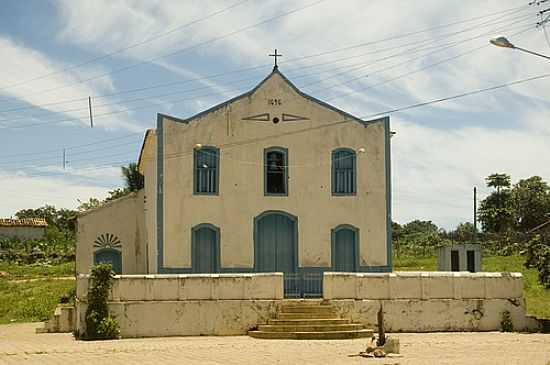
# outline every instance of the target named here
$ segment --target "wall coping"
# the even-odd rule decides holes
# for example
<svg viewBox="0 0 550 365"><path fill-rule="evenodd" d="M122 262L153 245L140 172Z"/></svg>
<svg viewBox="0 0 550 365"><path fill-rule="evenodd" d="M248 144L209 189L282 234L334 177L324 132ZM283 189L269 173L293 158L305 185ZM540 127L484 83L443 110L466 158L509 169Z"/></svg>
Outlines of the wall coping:
<svg viewBox="0 0 550 365"><path fill-rule="evenodd" d="M367 277L457 277L480 278L500 278L504 277L523 278L522 274L518 272L479 272L473 273L465 271L463 272L435 271L421 271L417 272L413 271L400 271L402 272L382 273L367 273L345 272L324 272L324 276L344 276Z"/></svg>
<svg viewBox="0 0 550 365"><path fill-rule="evenodd" d="M117 279L133 279L137 280L146 279L165 279L188 278L243 278L262 277L267 276L271 277L275 276L279 277L283 277L283 273L279 272L273 272L271 273L234 273L198 274L131 274L115 275L114 278ZM78 274L78 279L90 279L90 274Z"/></svg>

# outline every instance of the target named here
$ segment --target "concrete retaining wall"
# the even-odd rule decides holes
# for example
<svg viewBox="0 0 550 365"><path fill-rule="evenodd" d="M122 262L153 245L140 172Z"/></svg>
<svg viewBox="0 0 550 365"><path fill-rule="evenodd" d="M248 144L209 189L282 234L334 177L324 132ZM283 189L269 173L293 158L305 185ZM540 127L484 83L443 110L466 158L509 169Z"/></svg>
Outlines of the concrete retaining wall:
<svg viewBox="0 0 550 365"><path fill-rule="evenodd" d="M328 272L324 274L323 293L325 299L420 299L424 300L433 299L498 299L519 298L523 297L523 279L521 273L497 273L439 272L406 272L384 273L334 273Z"/></svg>
<svg viewBox="0 0 550 365"><path fill-rule="evenodd" d="M377 311L383 306L386 330L390 332L472 331L496 331L501 329L502 312L506 311L510 312L515 330L537 330L539 325L537 321L527 316L523 296L523 279L520 273L478 273L456 272L399 272L395 273L325 273L323 287L325 299L329 299L338 309L341 315L346 316L373 328L377 326Z"/></svg>
<svg viewBox="0 0 550 365"><path fill-rule="evenodd" d="M377 325L377 312L382 306L385 316L385 327L388 332L475 331L495 331L501 329L502 312L509 310L515 330L538 330L539 323L526 315L523 294L523 280L521 274L509 273L497 273L408 272L404 273L324 273L324 299L329 300L341 316L375 329ZM256 274L195 274L173 275L123 275L117 276L109 298L110 311L120 322L122 337L190 335L240 335L274 317L281 306L288 301L284 300L283 273L260 273ZM77 280L77 327L81 332L85 330L85 314L89 276L81 274Z"/></svg>
<svg viewBox="0 0 550 365"><path fill-rule="evenodd" d="M261 273L257 274L204 274L182 275L117 275L109 297L109 310L118 319L123 337L166 336L183 335L231 335L246 334L248 330L274 316L283 298L283 273ZM85 316L89 275L80 275L77 280L77 327L81 332L85 332Z"/></svg>

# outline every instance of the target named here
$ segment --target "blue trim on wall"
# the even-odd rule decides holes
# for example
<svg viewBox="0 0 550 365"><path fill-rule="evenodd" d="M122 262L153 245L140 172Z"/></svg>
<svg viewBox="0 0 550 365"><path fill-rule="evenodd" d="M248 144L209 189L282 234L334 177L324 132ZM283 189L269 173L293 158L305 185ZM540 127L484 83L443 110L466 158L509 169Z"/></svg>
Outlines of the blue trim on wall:
<svg viewBox="0 0 550 365"><path fill-rule="evenodd" d="M390 120L389 116L383 118L385 133L385 177L386 199L386 215L387 249L387 267L389 268L389 272L393 270L392 245L392 221L391 184L391 146L390 141L391 137L390 124Z"/></svg>
<svg viewBox="0 0 550 365"><path fill-rule="evenodd" d="M93 256L94 260L94 264L98 264L98 256L104 254L111 254L115 256L120 265L120 267L114 267L117 265L112 265L112 268L116 275L117 274L121 274L124 272L123 269L123 264L122 255L121 251L113 248L108 247L104 248L106 247L95 250Z"/></svg>
<svg viewBox="0 0 550 365"><path fill-rule="evenodd" d="M352 148L342 147L334 149L331 153L331 190L332 196L357 196L357 154ZM343 193L335 192L336 188L335 161L335 155L339 152L350 152L353 156L353 187L352 192L348 193Z"/></svg>
<svg viewBox="0 0 550 365"><path fill-rule="evenodd" d="M212 146L207 145L200 148L194 148L193 151L193 195L206 195L215 196L219 195L220 167L220 152L218 147ZM197 192L197 152L202 150L206 151L207 155L209 150L216 154L216 177L215 175L216 181L215 192L209 193L211 192Z"/></svg>
<svg viewBox="0 0 550 365"><path fill-rule="evenodd" d="M299 263L298 255L299 251L299 239L298 241L299 236L298 232L299 230L299 226L298 217L291 214L287 212L278 210L268 210L270 211L265 211L254 218L254 230L253 234L254 256L254 272L257 272L257 264L259 260L258 239L258 225L260 220L265 217L271 215L276 214L285 216L294 222L294 240L295 241L294 248L294 269L298 271Z"/></svg>
<svg viewBox="0 0 550 365"><path fill-rule="evenodd" d="M161 272L164 262L163 257L164 235L164 217L163 182L164 160L163 156L164 152L164 148L163 144L164 140L163 129L163 119L165 117L161 114L157 114L157 207L156 211L157 215L157 271Z"/></svg>
<svg viewBox="0 0 550 365"><path fill-rule="evenodd" d="M338 231L343 230L350 230L354 232L354 248L355 252L354 263L355 271L359 270L360 266L360 240L359 229L353 225L345 224L340 224L331 230L331 270L336 271L335 266L336 268L335 262L336 263L335 259L336 245L336 235Z"/></svg>
<svg viewBox="0 0 550 365"><path fill-rule="evenodd" d="M288 149L284 147L277 146L273 146L264 149L264 196L289 196L289 173L288 168L289 164ZM285 187L285 193L267 193L267 167L268 169L267 160L267 154L274 151L282 153L284 156L284 178L283 176Z"/></svg>
<svg viewBox="0 0 550 365"><path fill-rule="evenodd" d="M204 228L209 229L215 232L215 249L214 253L215 257L215 264L214 273L220 272L220 266L221 268L220 259L221 255L220 250L221 241L220 230L217 226L209 223L202 223L195 226L191 228L191 258L192 272L198 272L196 266L196 247L197 243L195 237L197 231Z"/></svg>

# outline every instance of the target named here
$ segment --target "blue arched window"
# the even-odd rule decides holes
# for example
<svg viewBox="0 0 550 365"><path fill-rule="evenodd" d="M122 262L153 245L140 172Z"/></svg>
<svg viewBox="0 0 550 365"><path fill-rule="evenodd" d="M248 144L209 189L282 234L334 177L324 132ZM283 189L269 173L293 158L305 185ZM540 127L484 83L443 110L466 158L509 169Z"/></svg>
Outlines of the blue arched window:
<svg viewBox="0 0 550 365"><path fill-rule="evenodd" d="M216 273L220 271L220 231L218 227L207 223L203 223L192 228L192 273Z"/></svg>
<svg viewBox="0 0 550 365"><path fill-rule="evenodd" d="M332 151L332 195L354 195L356 192L356 153L352 149L344 148L340 148Z"/></svg>
<svg viewBox="0 0 550 365"><path fill-rule="evenodd" d="M218 194L219 180L219 150L214 147L202 147L194 150L194 193L197 194L214 195Z"/></svg>
<svg viewBox="0 0 550 365"><path fill-rule="evenodd" d="M288 152L286 148L278 147L272 147L264 150L264 194L270 196L284 196L288 195Z"/></svg>
<svg viewBox="0 0 550 365"><path fill-rule="evenodd" d="M110 263L115 274L122 274L122 261L121 252L118 250L110 248L103 248L98 250L94 254L94 264L105 263Z"/></svg>

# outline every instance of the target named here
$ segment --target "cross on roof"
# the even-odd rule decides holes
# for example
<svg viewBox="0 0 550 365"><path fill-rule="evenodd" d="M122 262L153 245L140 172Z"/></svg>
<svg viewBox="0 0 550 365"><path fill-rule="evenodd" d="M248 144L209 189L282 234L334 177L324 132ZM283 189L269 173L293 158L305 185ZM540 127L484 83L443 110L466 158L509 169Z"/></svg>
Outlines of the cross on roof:
<svg viewBox="0 0 550 365"><path fill-rule="evenodd" d="M277 49L276 48L274 54L269 54L269 56L274 57L274 67L277 68L278 66L277 61L277 57L281 57L284 55L277 53Z"/></svg>

